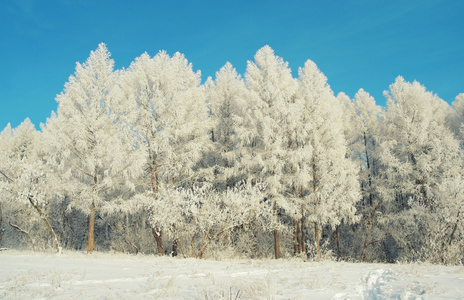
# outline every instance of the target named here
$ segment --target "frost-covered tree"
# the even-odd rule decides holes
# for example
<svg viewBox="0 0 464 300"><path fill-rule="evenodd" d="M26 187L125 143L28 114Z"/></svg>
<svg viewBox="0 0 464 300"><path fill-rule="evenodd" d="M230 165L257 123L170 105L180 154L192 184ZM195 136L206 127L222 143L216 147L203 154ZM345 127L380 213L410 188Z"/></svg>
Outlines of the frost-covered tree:
<svg viewBox="0 0 464 300"><path fill-rule="evenodd" d="M119 203L128 196L123 193L114 193L118 189L133 187L128 179L137 174L137 162L131 158L136 147L119 134L121 128L118 117L113 111L113 93L118 75L113 71L114 61L110 58L110 54L104 44L100 44L96 50L91 52L86 62L82 64L77 63L75 74L71 76L65 86L64 92L57 96L58 107L57 115L49 119L45 128L49 136L54 138L49 141L53 148L54 154L53 160L61 177L66 183L63 188L65 193L71 198L71 207L80 210L89 215L88 232L88 252L92 252L94 248L94 237L96 210L109 208L107 206Z"/></svg>
<svg viewBox="0 0 464 300"><path fill-rule="evenodd" d="M251 93L246 110L247 116L245 122L250 124L239 131L239 170L247 175L247 181L253 181L262 180L267 186L267 200L272 202L274 213L274 243L275 257L280 258L280 242L278 232L278 209L286 206L286 185L284 181L283 171L286 158L287 145L285 143L289 118L288 107L289 103L293 102L297 86L296 81L292 76L287 62L275 55L273 51L268 45L258 50L254 58L255 62L248 61L245 77L247 87Z"/></svg>
<svg viewBox="0 0 464 300"><path fill-rule="evenodd" d="M12 130L9 124L0 135L0 174L2 178L0 180L0 193L3 195L0 201L15 207L30 206L35 213L36 216L44 222L52 238L54 246L58 252L61 252L61 248L47 212L48 207L58 192L55 185L55 176L48 166L44 152L45 146L41 138L41 133L37 131L29 119L27 119L16 128ZM24 233L28 232L10 223L13 227Z"/></svg>
<svg viewBox="0 0 464 300"><path fill-rule="evenodd" d="M9 156L12 154L9 154L13 151L11 150L12 146L13 132L10 123L9 122L5 128L4 128L0 134L0 154L1 158L0 163L1 163L0 172L0 184L7 182L9 177L5 172L9 169Z"/></svg>
<svg viewBox="0 0 464 300"><path fill-rule="evenodd" d="M344 133L341 106L327 83L327 79L312 61L308 60L303 67L299 69L299 81L298 100L301 116L298 141L302 154L294 157L301 160L294 164L300 168L298 179L293 183L300 196L301 210L306 217L306 221L314 225L314 234L317 256L321 257L321 244L322 230L329 225L338 232L340 223L344 222L349 224L357 221L355 204L360 198L357 170L354 163L349 156Z"/></svg>
<svg viewBox="0 0 464 300"><path fill-rule="evenodd" d="M417 82L410 83L405 81L401 76L390 87L390 91L385 93L387 100L387 109L384 120L383 129L384 130L381 157L381 161L385 166L384 177L388 191L383 198L389 201L388 210L391 216L388 220L390 232L402 249L403 257L408 258L427 248L427 237L430 233L429 229L436 225L427 217L439 212L439 207L447 205L439 188L449 180L454 181L462 171L462 151L457 140L446 126L445 119L449 112L449 107L446 103Z"/></svg>
<svg viewBox="0 0 464 300"><path fill-rule="evenodd" d="M439 200L436 204L436 213L427 215L433 218L432 226L429 227L430 233L428 237L427 249L431 250L427 258L438 263L442 263L461 264L464 257L464 223L462 218L464 211L464 182L462 173L453 177L446 177L440 185L438 189L439 195Z"/></svg>
<svg viewBox="0 0 464 300"><path fill-rule="evenodd" d="M358 204L359 210L362 217L358 232L361 236L361 251L360 255L361 261L364 261L368 255L368 248L376 249L376 246L381 245L382 233L378 227L378 218L381 208L383 196L382 195L383 187L380 176L381 166L378 155L380 150L379 146L381 138L381 126L380 117L382 110L380 106L376 105L374 98L361 88L356 94L353 101L356 113L356 117L352 124L351 130L355 139L351 146L352 152L359 167L360 173L360 181L362 196L362 200Z"/></svg>
<svg viewBox="0 0 464 300"><path fill-rule="evenodd" d="M460 143L462 148L464 148L464 93L462 93L456 96L455 100L452 104L452 109L449 114L448 119L448 123L451 129Z"/></svg>
<svg viewBox="0 0 464 300"><path fill-rule="evenodd" d="M161 198L169 201L170 205L166 205L159 201L154 202L154 207L160 214L170 216L171 223L159 223L166 235L175 240L183 256L202 258L211 244L218 241L221 237L232 234L238 230L249 230L253 226L262 226L265 231L269 225L266 221L272 212L269 206L263 203L260 184L253 186L249 184L239 184L234 187L219 191L211 186L207 186L188 188L179 187L173 190L163 189L160 193Z"/></svg>
<svg viewBox="0 0 464 300"><path fill-rule="evenodd" d="M11 125L9 122L6 127L2 131L0 134L0 190L6 188L6 185L10 183L9 176L5 173L9 166L8 163L8 158L10 150L12 137L12 130ZM3 220L3 203L5 200L5 196L0 193L0 243L1 243L3 236L5 230L2 228Z"/></svg>
<svg viewBox="0 0 464 300"><path fill-rule="evenodd" d="M390 87L390 91L385 93L388 100L384 123L385 139L382 159L389 165L389 169L392 173L391 179L394 183L394 193L398 208L407 208L410 200L432 208L437 184L441 181L442 175L453 168L458 151L456 141L446 127L445 119L449 109L447 104L435 95L426 91L425 87L416 82L410 83L405 81L401 76Z"/></svg>
<svg viewBox="0 0 464 300"><path fill-rule="evenodd" d="M233 186L242 179L236 171L237 148L239 143L239 137L238 133L241 129L246 130L246 114L247 100L249 99L248 92L244 83L240 76L230 63L226 63L216 74L214 83L210 78L206 84L209 110L210 128L210 140L212 144L209 159L209 163L212 167L213 178L211 179L217 188L222 189Z"/></svg>
<svg viewBox="0 0 464 300"><path fill-rule="evenodd" d="M168 226L175 226L172 217L157 210L158 206L171 206L175 204L165 197L167 191L173 191L180 187L186 188L197 183L198 177L197 169L207 137L205 133L206 129L204 123L207 118L204 91L201 85L200 72L193 72L192 66L182 54L177 53L170 57L167 53L162 51L152 58L146 53L135 60L122 76L121 83L122 92L118 99L120 108L118 111L137 140L137 145L143 153L143 168L146 172L139 180L138 184L142 185L143 192L138 194L135 200L152 208L152 231L157 244L158 254L163 255L162 233L161 228Z"/></svg>
<svg viewBox="0 0 464 300"><path fill-rule="evenodd" d="M343 92L341 92L336 95L337 100L341 106L340 107L342 113L341 116L343 123L344 133L347 146L350 149L348 155L353 156L354 154L352 150L351 151L353 145L356 141L358 137L358 133L356 129L356 125L358 116L355 104L350 98L350 97Z"/></svg>

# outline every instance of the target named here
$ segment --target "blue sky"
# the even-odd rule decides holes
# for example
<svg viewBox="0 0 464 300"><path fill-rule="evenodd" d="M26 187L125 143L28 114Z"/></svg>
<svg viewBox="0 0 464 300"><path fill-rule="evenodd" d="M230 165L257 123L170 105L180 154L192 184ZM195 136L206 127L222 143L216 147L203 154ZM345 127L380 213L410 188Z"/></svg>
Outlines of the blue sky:
<svg viewBox="0 0 464 300"><path fill-rule="evenodd" d="M464 92L464 0L387 0L267 1L202 1L148 1L54 0L1 0L0 6L0 131L9 121L14 128L28 116L37 127L58 107L55 98L63 89L65 83L74 71L76 61L84 62L101 41L106 43L118 68L127 67L137 57L146 51L152 56L164 49L171 55L178 51L184 54L196 70L201 70L203 80L213 75L229 60L243 76L247 61L252 59L258 49L267 44L272 47L277 55L288 61L294 76L307 59L313 60L327 77L335 93L343 91L352 98L359 88L363 88L374 96L378 104L385 105L384 92L399 74L409 81L417 80L450 104L458 94Z"/></svg>

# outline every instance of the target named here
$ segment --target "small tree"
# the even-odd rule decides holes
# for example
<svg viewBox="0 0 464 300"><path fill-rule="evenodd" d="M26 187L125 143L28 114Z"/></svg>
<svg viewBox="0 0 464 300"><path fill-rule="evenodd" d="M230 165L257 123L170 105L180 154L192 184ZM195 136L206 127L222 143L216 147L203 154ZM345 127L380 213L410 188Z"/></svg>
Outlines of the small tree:
<svg viewBox="0 0 464 300"><path fill-rule="evenodd" d="M25 119L16 129L12 130L9 124L0 135L0 173L2 178L0 181L0 190L4 196L0 199L4 202L11 204L19 200L23 204L30 205L47 227L52 239L57 252L61 253L61 248L54 230L49 220L47 213L47 208L59 191L56 187L55 182L56 178L48 166L43 151L44 147L41 147L41 133L37 131L29 119Z"/></svg>
<svg viewBox="0 0 464 300"><path fill-rule="evenodd" d="M254 226L262 226L263 230L267 230L269 225L267 221L272 212L262 200L261 185L241 184L220 192L209 186L186 188L180 187L174 190L162 189L160 197L169 202L169 206L159 201L154 203L154 208L159 213L157 217L162 230L168 236L176 241L181 252L184 257L192 257L203 258L209 246L222 237L239 229L246 230Z"/></svg>

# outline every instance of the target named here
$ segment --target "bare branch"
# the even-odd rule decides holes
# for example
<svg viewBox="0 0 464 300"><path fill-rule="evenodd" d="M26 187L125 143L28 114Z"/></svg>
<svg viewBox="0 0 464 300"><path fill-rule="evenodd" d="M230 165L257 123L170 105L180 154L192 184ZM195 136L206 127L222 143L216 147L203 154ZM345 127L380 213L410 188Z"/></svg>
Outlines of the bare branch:
<svg viewBox="0 0 464 300"><path fill-rule="evenodd" d="M10 222L9 221L9 225L19 232L20 232L26 235L29 239L31 243L33 250L34 252L35 250L35 248L34 243L31 237L28 232L21 228L17 225L13 224Z"/></svg>

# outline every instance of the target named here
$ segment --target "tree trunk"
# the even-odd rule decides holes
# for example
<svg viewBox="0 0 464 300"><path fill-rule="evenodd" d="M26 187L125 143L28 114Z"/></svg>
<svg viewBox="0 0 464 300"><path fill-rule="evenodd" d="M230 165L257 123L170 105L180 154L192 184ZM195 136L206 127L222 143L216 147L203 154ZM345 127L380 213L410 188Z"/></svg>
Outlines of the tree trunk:
<svg viewBox="0 0 464 300"><path fill-rule="evenodd" d="M179 254L178 253L177 247L178 249L177 239L175 238L173 242L172 249L172 256L175 257Z"/></svg>
<svg viewBox="0 0 464 300"><path fill-rule="evenodd" d="M38 213L39 215L46 225L49 231L52 236L55 246L56 249L59 254L61 254L61 248L57 239L57 237L51 225L43 212L39 206L38 203L34 203L32 196L29 196L28 199L30 203L35 209ZM0 224L1 226L1 222Z"/></svg>
<svg viewBox="0 0 464 300"><path fill-rule="evenodd" d="M366 233L365 236L363 244L363 248L361 254L361 262L364 262L365 260L367 247L368 245L367 241L368 237L368 233Z"/></svg>
<svg viewBox="0 0 464 300"><path fill-rule="evenodd" d="M281 257L280 248L280 243L278 231L275 227L273 231L274 235L274 245L275 255L275 259L279 259ZM273 208L275 220L277 223L277 208L276 203L274 200L273 207Z"/></svg>
<svg viewBox="0 0 464 300"><path fill-rule="evenodd" d="M305 234L304 218L302 217L301 219L297 220L294 221L294 254L297 255L297 254L306 255Z"/></svg>
<svg viewBox="0 0 464 300"><path fill-rule="evenodd" d="M315 155L316 155L313 151L312 160L312 192L315 194L318 186L317 173L317 169ZM321 233L317 223L316 221L314 224L314 231L317 254L317 256L320 260L321 256L321 249L320 245ZM316 193L316 206L317 208L320 204L320 200Z"/></svg>
<svg viewBox="0 0 464 300"><path fill-rule="evenodd" d="M294 255L297 255L299 252L299 239L298 241L299 235L299 231L298 233L299 228L298 224L299 220L295 220L294 218L293 234L294 250Z"/></svg>
<svg viewBox="0 0 464 300"><path fill-rule="evenodd" d="M58 253L61 254L61 248L57 239L57 237L47 218L43 217L42 218L42 219L45 223L51 234L55 245L55 247Z"/></svg>
<svg viewBox="0 0 464 300"><path fill-rule="evenodd" d="M190 247L191 247L190 253L190 257L194 257L195 253L195 240L197 233L194 233L194 234L191 239Z"/></svg>
<svg viewBox="0 0 464 300"><path fill-rule="evenodd" d="M158 189L158 179L156 174L157 170L157 160L156 162L157 157L156 154L152 154L150 151L150 157L149 157L152 162L152 165L150 169L151 186L153 198L154 201L157 201ZM164 251L162 239L162 231L155 225L156 226L152 227L152 232L155 239L155 241L157 245L157 251L160 256L164 256ZM155 215L156 211L152 211L153 215Z"/></svg>
<svg viewBox="0 0 464 300"><path fill-rule="evenodd" d="M2 206L0 202L0 244L1 246L2 237L3 239L3 234L4 230L2 228L3 215L2 214Z"/></svg>
<svg viewBox="0 0 464 300"><path fill-rule="evenodd" d="M210 232L212 227L210 226L205 234L202 246L200 248L199 252L197 256L197 258L202 259L203 257L203 255L208 245L209 233Z"/></svg>
<svg viewBox="0 0 464 300"><path fill-rule="evenodd" d="M89 223L88 242L88 246L87 253L92 253L94 249L94 235L95 215L95 205L93 201L90 208L91 210L89 219Z"/></svg>
<svg viewBox="0 0 464 300"><path fill-rule="evenodd" d="M281 257L280 248L280 244L279 235L277 229L274 229L274 241L275 255L275 259L279 259Z"/></svg>
<svg viewBox="0 0 464 300"><path fill-rule="evenodd" d="M447 245L444 243L446 243L444 238L442 244L442 255L441 259L443 263L444 262L444 258L445 252L447 252L449 247L452 243L454 239L455 232L456 232L459 220L460 211L458 211L457 216L456 222L454 223L453 228L448 241Z"/></svg>
<svg viewBox="0 0 464 300"><path fill-rule="evenodd" d="M321 247L320 245L321 233L317 223L315 223L315 239L317 254L317 256L320 260L321 256Z"/></svg>
<svg viewBox="0 0 464 300"><path fill-rule="evenodd" d="M454 225L453 228L453 229L450 236L448 245L451 245L454 238L455 233L458 225L459 219L459 213L458 211L458 216L457 220Z"/></svg>
<svg viewBox="0 0 464 300"><path fill-rule="evenodd" d="M341 258L340 240L340 225L336 225L336 235L337 251L337 259L340 260Z"/></svg>
<svg viewBox="0 0 464 300"><path fill-rule="evenodd" d="M364 237L363 246L361 253L361 262L364 262L366 257L367 248L369 244L368 239L369 241L373 225L373 213L369 214L369 219L366 221L364 221L368 224L366 224Z"/></svg>
<svg viewBox="0 0 464 300"><path fill-rule="evenodd" d="M361 261L364 262L366 257L367 247L372 244L373 244L373 241L368 241L373 238L373 233L374 229L376 212L380 204L380 202L377 203L376 206L373 206L373 201L371 200L370 203L371 208L371 212L369 213L368 218L365 222L366 222L365 234L364 238L363 247L361 254ZM373 199L373 195L371 192L369 195L370 199L372 199Z"/></svg>
<svg viewBox="0 0 464 300"><path fill-rule="evenodd" d="M160 230L156 227L152 227L152 232L156 242L157 246L157 250L159 255L162 256L164 255L164 251L162 239L162 234L161 230Z"/></svg>
<svg viewBox="0 0 464 300"><path fill-rule="evenodd" d="M305 242L305 230L304 221L299 221L301 222L300 225L301 227L300 232L300 236L301 254L302 252L305 256L307 252Z"/></svg>
<svg viewBox="0 0 464 300"><path fill-rule="evenodd" d="M305 220L303 206L301 209L302 218L301 216L300 225L300 252L304 254L306 260L307 249L306 251L305 238Z"/></svg>

